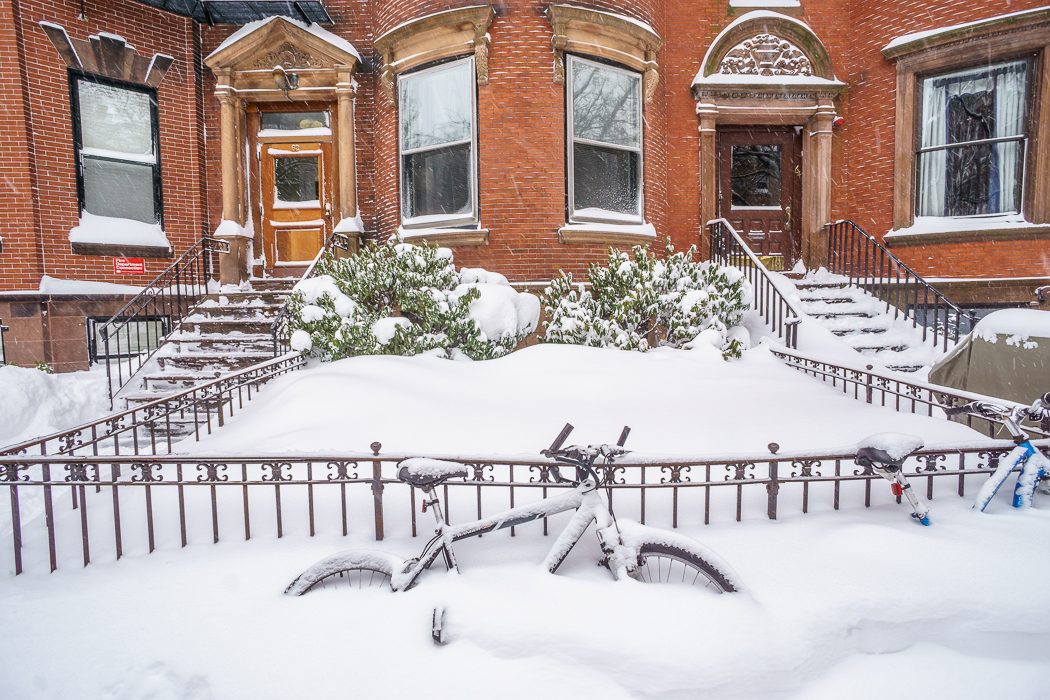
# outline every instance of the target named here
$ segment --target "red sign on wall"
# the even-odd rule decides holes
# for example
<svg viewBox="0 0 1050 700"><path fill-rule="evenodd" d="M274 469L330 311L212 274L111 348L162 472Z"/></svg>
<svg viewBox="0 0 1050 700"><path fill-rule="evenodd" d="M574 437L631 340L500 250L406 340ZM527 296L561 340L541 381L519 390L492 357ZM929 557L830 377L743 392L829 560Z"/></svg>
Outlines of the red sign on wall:
<svg viewBox="0 0 1050 700"><path fill-rule="evenodd" d="M115 274L145 274L145 263L143 258L137 258L115 257L113 261Z"/></svg>

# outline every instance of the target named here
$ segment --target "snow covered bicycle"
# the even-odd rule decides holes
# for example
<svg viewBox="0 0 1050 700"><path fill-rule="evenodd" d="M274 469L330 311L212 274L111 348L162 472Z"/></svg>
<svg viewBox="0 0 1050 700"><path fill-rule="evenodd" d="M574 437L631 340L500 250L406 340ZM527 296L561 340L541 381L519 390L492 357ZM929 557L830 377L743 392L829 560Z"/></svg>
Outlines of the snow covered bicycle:
<svg viewBox="0 0 1050 700"><path fill-rule="evenodd" d="M923 441L919 438L911 435L892 433L880 433L867 437L860 443L855 460L857 464L870 469L890 483L893 495L898 497L905 496L912 508L912 517L924 526L930 526L929 507L918 497L902 471L904 461L911 455L923 447Z"/></svg>
<svg viewBox="0 0 1050 700"><path fill-rule="evenodd" d="M994 472L982 486L976 498L974 507L983 512L1012 472L1017 468L1020 472L1014 489L1013 504L1015 508L1031 507L1035 490L1050 492L1050 461L1031 442L1029 434L1021 427L1024 420L1040 421L1050 418L1050 392L1044 394L1030 406L1017 406L1012 409L988 402L974 401L955 407L943 409L948 416L966 413L1003 423L1009 431L1016 446L1006 457L1000 460Z"/></svg>
<svg viewBox="0 0 1050 700"><path fill-rule="evenodd" d="M604 482L593 466L600 457L607 465L626 452L623 447L630 429L625 427L616 445L562 447L573 427L567 424L551 446L540 453L575 469L575 479L562 476L559 466L550 467L554 481L573 485L567 492L478 520L454 525L445 522L436 488L449 479L466 477L468 469L461 463L421 458L408 459L399 464L398 479L424 491L423 510L431 509L436 521L436 535L427 542L419 556L407 560L380 551L363 549L348 550L321 560L300 574L286 589L286 594L301 595L312 589L332 586L356 588L387 587L394 591L406 591L415 586L420 576L441 556L447 569L459 571L452 543L568 511L576 511L549 551L543 565L554 574L593 521L602 555L601 562L618 581L628 578L647 583L670 582L699 586L719 593L739 590L731 570L698 542L676 533L652 528L614 517L610 499L603 499L599 492Z"/></svg>

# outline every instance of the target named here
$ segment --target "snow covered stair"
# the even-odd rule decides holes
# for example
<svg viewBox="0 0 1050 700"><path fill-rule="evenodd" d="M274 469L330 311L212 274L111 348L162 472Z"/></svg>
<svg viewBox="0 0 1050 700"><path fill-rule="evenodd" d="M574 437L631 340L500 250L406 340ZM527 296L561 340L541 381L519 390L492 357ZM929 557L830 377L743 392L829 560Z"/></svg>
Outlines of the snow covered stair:
<svg viewBox="0 0 1050 700"><path fill-rule="evenodd" d="M911 373L929 369L942 354L931 338L924 339L921 326L916 328L901 312L894 318L894 309L862 288L851 284L847 278L821 270L794 281L801 310L877 365L893 370Z"/></svg>
<svg viewBox="0 0 1050 700"><path fill-rule="evenodd" d="M143 367L136 381L131 382L120 395L128 408L143 404L252 365L270 358L273 352L271 326L297 279L271 278L251 280L251 290L210 294L183 319L179 328L167 337L155 355ZM192 419L188 423L181 432L192 431Z"/></svg>

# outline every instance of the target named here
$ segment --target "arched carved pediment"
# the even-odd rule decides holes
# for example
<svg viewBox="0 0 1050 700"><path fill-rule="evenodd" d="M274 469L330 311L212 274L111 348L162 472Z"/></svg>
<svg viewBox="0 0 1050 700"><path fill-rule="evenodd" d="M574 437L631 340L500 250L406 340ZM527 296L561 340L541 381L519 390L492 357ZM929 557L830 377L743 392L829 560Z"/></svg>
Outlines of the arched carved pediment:
<svg viewBox="0 0 1050 700"><path fill-rule="evenodd" d="M732 74L766 76L779 76L792 75L809 76L813 75L812 63L802 50L791 42L773 34L762 32L739 43L727 52L720 63L718 72L722 74Z"/></svg>
<svg viewBox="0 0 1050 700"><path fill-rule="evenodd" d="M706 52L701 68L694 81L694 93L699 88L725 91L735 84L739 87L746 86L751 90L785 85L785 79L790 77L793 87L836 92L845 86L835 77L827 50L809 26L797 19L769 11L755 11L743 15L720 32Z"/></svg>
<svg viewBox="0 0 1050 700"><path fill-rule="evenodd" d="M257 58L250 64L250 68L263 69L281 66L286 69L331 67L330 62L328 66L322 57L317 57L286 41L276 49L268 52Z"/></svg>

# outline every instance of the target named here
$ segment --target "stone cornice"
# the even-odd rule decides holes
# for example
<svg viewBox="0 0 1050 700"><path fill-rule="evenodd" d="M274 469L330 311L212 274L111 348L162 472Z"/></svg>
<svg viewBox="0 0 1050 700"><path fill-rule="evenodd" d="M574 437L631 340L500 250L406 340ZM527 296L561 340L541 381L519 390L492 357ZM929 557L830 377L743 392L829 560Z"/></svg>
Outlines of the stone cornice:
<svg viewBox="0 0 1050 700"><path fill-rule="evenodd" d="M1050 7L999 16L980 21L948 27L930 34L918 32L913 39L902 38L899 42L892 42L881 50L885 58L893 60L918 52L963 41L978 39L1005 32L1027 29L1044 24L1050 32Z"/></svg>

